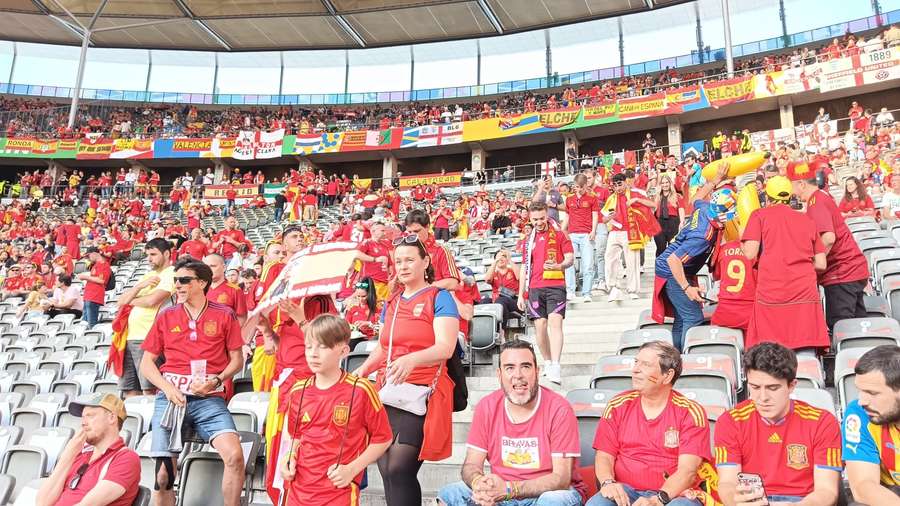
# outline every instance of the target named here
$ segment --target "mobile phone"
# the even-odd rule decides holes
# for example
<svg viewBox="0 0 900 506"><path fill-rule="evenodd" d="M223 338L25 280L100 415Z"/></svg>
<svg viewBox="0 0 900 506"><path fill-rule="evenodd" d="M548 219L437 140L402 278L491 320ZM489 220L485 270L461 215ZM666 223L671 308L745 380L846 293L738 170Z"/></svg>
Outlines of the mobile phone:
<svg viewBox="0 0 900 506"><path fill-rule="evenodd" d="M762 479L758 474L748 473L738 473L738 481L739 485L746 487L753 491L760 491L765 497L765 492L763 483Z"/></svg>

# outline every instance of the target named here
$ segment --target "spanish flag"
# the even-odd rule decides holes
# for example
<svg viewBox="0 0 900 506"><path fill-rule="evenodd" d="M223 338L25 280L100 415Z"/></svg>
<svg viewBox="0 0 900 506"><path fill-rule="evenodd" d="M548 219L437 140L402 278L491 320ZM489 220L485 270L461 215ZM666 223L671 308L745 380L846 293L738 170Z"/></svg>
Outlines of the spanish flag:
<svg viewBox="0 0 900 506"><path fill-rule="evenodd" d="M285 486L281 476L279 464L285 457L290 450L291 441L290 437L283 439L282 435L290 432L287 426L287 413L291 410L290 401L292 392L305 387L307 379L299 379L290 368L283 372L282 378L275 382L271 390L268 410L265 425L265 431L267 454L266 476L267 492L274 505L282 504L278 501L284 493Z"/></svg>
<svg viewBox="0 0 900 506"><path fill-rule="evenodd" d="M121 377L123 375L124 355L127 342L128 328L128 319L133 306L129 304L127 304L119 308L118 312L112 324L112 328L113 332L111 345L109 349L108 362L117 376Z"/></svg>

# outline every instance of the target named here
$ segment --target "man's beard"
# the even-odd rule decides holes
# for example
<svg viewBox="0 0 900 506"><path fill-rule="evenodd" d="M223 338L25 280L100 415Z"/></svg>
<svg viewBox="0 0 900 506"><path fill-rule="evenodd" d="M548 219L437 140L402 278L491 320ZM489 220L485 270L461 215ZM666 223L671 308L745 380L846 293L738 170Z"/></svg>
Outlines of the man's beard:
<svg viewBox="0 0 900 506"><path fill-rule="evenodd" d="M900 399L896 399L892 409L884 413L874 414L867 410L866 411L869 416L870 421L878 425L892 425L900 423Z"/></svg>
<svg viewBox="0 0 900 506"><path fill-rule="evenodd" d="M509 387L504 386L503 388L505 397L510 403L519 406L524 406L532 402L536 398L538 390L538 384L536 381L531 387L528 393L529 394L527 400L523 402L518 402L512 399L510 393L513 387L511 384Z"/></svg>

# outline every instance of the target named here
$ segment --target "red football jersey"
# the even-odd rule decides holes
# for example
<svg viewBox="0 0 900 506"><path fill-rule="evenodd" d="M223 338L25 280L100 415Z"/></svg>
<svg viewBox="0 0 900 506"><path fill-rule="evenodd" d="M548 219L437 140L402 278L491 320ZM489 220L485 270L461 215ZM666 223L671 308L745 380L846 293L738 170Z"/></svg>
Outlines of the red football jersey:
<svg viewBox="0 0 900 506"><path fill-rule="evenodd" d="M232 309L237 316L246 316L247 310L245 295L238 286L223 280L218 286L211 286L207 293L207 300L226 306Z"/></svg>
<svg viewBox="0 0 900 506"><path fill-rule="evenodd" d="M593 213L596 213L599 218L600 206L597 197L591 194L586 194L580 197L576 194L572 194L565 199L565 207L569 217L568 232L590 234L593 224Z"/></svg>
<svg viewBox="0 0 900 506"><path fill-rule="evenodd" d="M667 476L674 474L677 468L679 455L684 454L694 455L710 461L710 432L706 414L702 406L675 391L671 393L669 401L662 413L652 420L647 419L641 406L640 395L638 391L627 391L611 399L597 427L593 447L597 450L612 455L615 459L614 473L616 480L639 490L659 490Z"/></svg>
<svg viewBox="0 0 900 506"><path fill-rule="evenodd" d="M831 470L840 473L842 469L840 427L834 416L827 411L813 407L801 401L794 400L789 413L781 422L773 423L762 418L756 410L752 400L746 400L718 418L715 428L715 455L717 467L739 465L742 472L760 474L767 495L806 496L814 490L814 468Z"/></svg>
<svg viewBox="0 0 900 506"><path fill-rule="evenodd" d="M808 200L807 215L815 222L817 233L822 234L828 232L835 234L835 241L827 256L827 266L825 271L819 274L819 282L824 286L868 279L869 274L866 260L853 236L845 222L842 214L830 195L819 190Z"/></svg>
<svg viewBox="0 0 900 506"><path fill-rule="evenodd" d="M289 484L287 499L287 504L300 506L327 505L346 505L355 506L359 504L359 488L363 474L356 476L350 486L345 488L336 488L327 475L328 468L337 462L340 453L340 463L347 464L357 458L370 444L390 442L393 435L386 413L374 388L366 379L345 373L339 382L327 389L320 389L315 386L313 377L295 383L290 392L287 413L288 434L300 440L297 461L297 470L294 481Z"/></svg>
<svg viewBox="0 0 900 506"><path fill-rule="evenodd" d="M543 267L546 261L550 260L548 252L558 250L554 263L563 263L565 253L574 253L572 243L563 231L551 229L556 225L548 224L548 230L542 233L535 233L534 241L531 251L531 267L529 284L530 288L554 287L565 286L565 280L562 271L545 271ZM528 261L524 257L528 248L528 239L527 237L522 252L524 262Z"/></svg>
<svg viewBox="0 0 900 506"><path fill-rule="evenodd" d="M753 262L745 257L742 250L740 241L732 241L721 245L720 251L715 268L716 277L719 281L718 304L712 318L711 324L725 327L747 329L756 294L756 273L753 267Z"/></svg>
<svg viewBox="0 0 900 506"><path fill-rule="evenodd" d="M386 240L377 241L369 239L361 243L358 248L362 253L377 258L383 256L388 257L388 265L393 262L391 260L393 248L391 243ZM386 283L388 282L388 268L380 262L362 262L363 266L362 269L361 278L370 277L375 281Z"/></svg>
<svg viewBox="0 0 900 506"><path fill-rule="evenodd" d="M192 320L181 303L165 309L158 314L141 348L155 355L165 355L165 361L159 369L167 379L182 390L190 383L192 360L206 360L206 375L214 375L220 373L227 367L229 360L228 352L241 349L244 344L239 323L233 311L229 308L220 304L207 302L207 306L200 313L196 320ZM214 395L224 396L224 389Z"/></svg>

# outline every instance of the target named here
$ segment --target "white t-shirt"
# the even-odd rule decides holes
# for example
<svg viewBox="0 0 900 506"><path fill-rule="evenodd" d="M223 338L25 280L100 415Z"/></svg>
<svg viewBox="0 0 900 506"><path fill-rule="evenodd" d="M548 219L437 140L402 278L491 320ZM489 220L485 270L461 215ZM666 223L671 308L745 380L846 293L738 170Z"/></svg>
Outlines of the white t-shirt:
<svg viewBox="0 0 900 506"><path fill-rule="evenodd" d="M82 311L83 309L83 299L78 287L71 285L64 291L58 285L54 290L52 298L52 301L56 303L62 303L67 300L74 299L73 304L67 309Z"/></svg>

